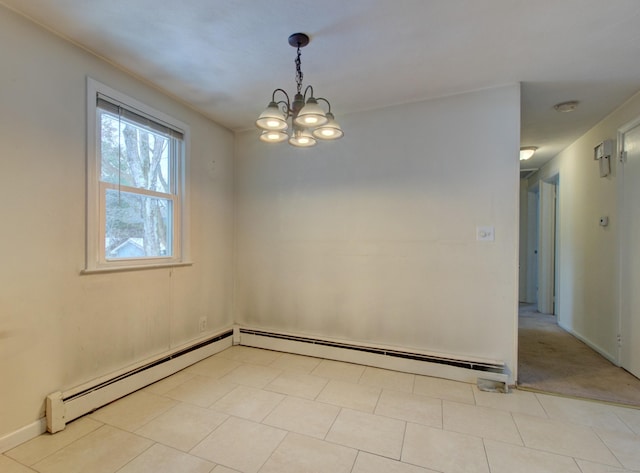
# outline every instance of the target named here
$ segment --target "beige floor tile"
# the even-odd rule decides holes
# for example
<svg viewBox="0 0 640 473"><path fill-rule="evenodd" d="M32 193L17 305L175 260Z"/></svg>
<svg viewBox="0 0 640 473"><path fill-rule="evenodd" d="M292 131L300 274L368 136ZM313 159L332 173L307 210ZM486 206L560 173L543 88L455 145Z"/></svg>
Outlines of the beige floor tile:
<svg viewBox="0 0 640 473"><path fill-rule="evenodd" d="M53 453L68 445L102 426L103 424L87 417L83 417L67 425L65 429L53 435L46 433L26 442L11 450L5 452L5 455L25 465L32 465L43 459Z"/></svg>
<svg viewBox="0 0 640 473"><path fill-rule="evenodd" d="M0 455L0 471L4 473L33 473L36 471L18 462L3 455Z"/></svg>
<svg viewBox="0 0 640 473"><path fill-rule="evenodd" d="M383 390L381 394L375 409L375 414L426 425L439 428L442 428L442 401L438 399L416 394L394 391Z"/></svg>
<svg viewBox="0 0 640 473"><path fill-rule="evenodd" d="M580 468L581 473L638 473L621 467L619 468L608 465L604 465L583 460L578 459L576 462Z"/></svg>
<svg viewBox="0 0 640 473"><path fill-rule="evenodd" d="M408 464L364 452L359 452L353 469L351 473L437 473L437 472L413 465Z"/></svg>
<svg viewBox="0 0 640 473"><path fill-rule="evenodd" d="M523 443L511 414L510 412L484 407L474 406L467 404L448 401L443 401L443 429L478 436L486 439L490 439L518 445L523 445Z"/></svg>
<svg viewBox="0 0 640 473"><path fill-rule="evenodd" d="M387 457L396 459L400 459L405 426L406 422L349 409L342 409L326 437L328 441Z"/></svg>
<svg viewBox="0 0 640 473"><path fill-rule="evenodd" d="M632 433L631 429L616 415L616 407L602 403L568 398L564 397L539 394L537 395L549 418L611 431L626 433Z"/></svg>
<svg viewBox="0 0 640 473"><path fill-rule="evenodd" d="M284 395L247 386L239 386L214 403L210 408L229 414L257 422L261 421L284 399Z"/></svg>
<svg viewBox="0 0 640 473"><path fill-rule="evenodd" d="M531 392L516 389L512 389L507 393L488 392L479 390L477 386L473 386L473 392L478 406L487 407L541 417L547 417L547 415L535 394Z"/></svg>
<svg viewBox="0 0 640 473"><path fill-rule="evenodd" d="M636 434L640 435L640 409L625 408L621 407L617 407L613 410L619 418Z"/></svg>
<svg viewBox="0 0 640 473"><path fill-rule="evenodd" d="M518 414L514 414L514 419L524 442L525 446L536 449L614 466L621 466L609 450L591 428L566 422Z"/></svg>
<svg viewBox="0 0 640 473"><path fill-rule="evenodd" d="M286 431L242 419L231 417L193 449L189 453L244 473L256 473L282 441L286 435Z"/></svg>
<svg viewBox="0 0 640 473"><path fill-rule="evenodd" d="M473 393L473 388L471 384L438 378L416 375L414 385L414 393L441 399L471 404L475 404L475 399Z"/></svg>
<svg viewBox="0 0 640 473"><path fill-rule="evenodd" d="M210 378L205 376L197 375L166 393L165 396L201 407L208 407L216 401L237 387L237 384Z"/></svg>
<svg viewBox="0 0 640 473"><path fill-rule="evenodd" d="M42 473L113 473L136 457L151 446L153 442L111 426L105 425L35 464L34 469Z"/></svg>
<svg viewBox="0 0 640 473"><path fill-rule="evenodd" d="M143 391L149 392L154 394L163 395L167 392L175 388L190 379L195 375L187 371L183 370L172 375L146 387Z"/></svg>
<svg viewBox="0 0 640 473"><path fill-rule="evenodd" d="M211 473L242 473L237 470L234 470L221 465L217 465L212 471Z"/></svg>
<svg viewBox="0 0 640 473"><path fill-rule="evenodd" d="M268 390L293 396L311 399L315 399L328 382L328 379L302 373L290 372L285 372L276 378L264 388Z"/></svg>
<svg viewBox="0 0 640 473"><path fill-rule="evenodd" d="M200 473L210 473L214 466L214 464L206 460L190 455L160 444L155 444L118 471L117 473L175 473L179 472Z"/></svg>
<svg viewBox="0 0 640 473"><path fill-rule="evenodd" d="M289 433L260 470L260 473L350 473L357 453L356 450L302 435Z"/></svg>
<svg viewBox="0 0 640 473"><path fill-rule="evenodd" d="M582 473L573 458L526 448L522 447L489 440L484 441L489 462L491 473L538 473L542 472L549 473Z"/></svg>
<svg viewBox="0 0 640 473"><path fill-rule="evenodd" d="M283 354L279 352L251 347L236 345L225 350L214 356L221 357L248 363L262 365L269 365L279 358Z"/></svg>
<svg viewBox="0 0 640 473"><path fill-rule="evenodd" d="M311 357L293 354L284 353L268 366L288 372L308 374L318 366L322 360L318 358Z"/></svg>
<svg viewBox="0 0 640 473"><path fill-rule="evenodd" d="M215 378L219 378L225 375L242 364L240 361L216 356L211 356L187 368L185 371L195 374Z"/></svg>
<svg viewBox="0 0 640 473"><path fill-rule="evenodd" d="M488 465L483 442L481 438L459 433L446 431L416 424L408 423L406 431L402 453L402 461L445 473L489 473Z"/></svg>
<svg viewBox="0 0 640 473"><path fill-rule="evenodd" d="M114 402L90 414L90 418L108 424L133 432L145 424L168 410L177 404L175 400L144 391L138 391Z"/></svg>
<svg viewBox="0 0 640 473"><path fill-rule="evenodd" d="M324 439L326 435L340 411L339 407L328 404L318 402L294 397L287 397L264 419L263 423L286 430L322 439Z"/></svg>
<svg viewBox="0 0 640 473"><path fill-rule="evenodd" d="M372 413L374 410L381 392L380 388L365 386L337 380L330 380L317 397L316 400L340 406Z"/></svg>
<svg viewBox="0 0 640 473"><path fill-rule="evenodd" d="M415 375L406 373L382 369L370 367L366 367L359 381L359 384L385 389L412 393L415 377Z"/></svg>
<svg viewBox="0 0 640 473"><path fill-rule="evenodd" d="M234 383L259 388L263 388L281 374L282 374L282 371L271 367L251 364L243 364L221 378L222 381Z"/></svg>
<svg viewBox="0 0 640 473"><path fill-rule="evenodd" d="M348 382L357 383L365 370L364 366L332 360L322 360L320 364L310 373L312 374L321 377L334 379Z"/></svg>
<svg viewBox="0 0 640 473"><path fill-rule="evenodd" d="M640 470L640 436L633 434L626 434L608 431L596 430L601 439L625 468L633 470Z"/></svg>
<svg viewBox="0 0 640 473"><path fill-rule="evenodd" d="M203 439L229 417L227 415L215 411L185 403L181 403L151 421L140 428L135 433L180 450L188 451Z"/></svg>

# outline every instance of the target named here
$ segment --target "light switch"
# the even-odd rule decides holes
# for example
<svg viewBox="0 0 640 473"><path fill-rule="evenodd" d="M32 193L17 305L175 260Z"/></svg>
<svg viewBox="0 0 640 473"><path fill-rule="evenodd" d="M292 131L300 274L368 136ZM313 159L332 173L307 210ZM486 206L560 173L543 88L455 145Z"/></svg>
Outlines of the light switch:
<svg viewBox="0 0 640 473"><path fill-rule="evenodd" d="M494 226L477 226L476 229L476 241L494 241L495 237L494 230Z"/></svg>

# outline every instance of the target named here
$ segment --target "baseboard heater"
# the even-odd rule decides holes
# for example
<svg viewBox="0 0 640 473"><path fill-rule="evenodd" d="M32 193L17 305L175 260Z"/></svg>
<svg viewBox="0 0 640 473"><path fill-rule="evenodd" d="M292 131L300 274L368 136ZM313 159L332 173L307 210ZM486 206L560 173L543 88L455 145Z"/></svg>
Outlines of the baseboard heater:
<svg viewBox="0 0 640 473"><path fill-rule="evenodd" d="M122 372L118 372L77 387L69 391L51 393L46 399L46 409L47 429L51 434L64 429L66 424L105 405L175 373L189 366L231 346L233 338L233 329L228 329L214 336L177 349L158 358L151 359Z"/></svg>
<svg viewBox="0 0 640 473"><path fill-rule="evenodd" d="M507 382L506 368L504 362L491 360L469 359L443 355L401 350L396 348L383 347L281 333L248 328L239 328L240 338L240 344L245 345L271 349L352 362L394 370L447 378L470 382L476 382L477 376L503 382Z"/></svg>

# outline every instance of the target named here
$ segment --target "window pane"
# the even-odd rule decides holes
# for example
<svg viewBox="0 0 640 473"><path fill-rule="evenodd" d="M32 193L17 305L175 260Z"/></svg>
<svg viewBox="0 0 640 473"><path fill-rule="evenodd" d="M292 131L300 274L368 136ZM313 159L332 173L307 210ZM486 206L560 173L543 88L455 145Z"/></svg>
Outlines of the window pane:
<svg viewBox="0 0 640 473"><path fill-rule="evenodd" d="M106 204L105 258L110 259L156 257L172 257L172 244L171 237L173 209L171 200L119 191L115 189L106 189Z"/></svg>
<svg viewBox="0 0 640 473"><path fill-rule="evenodd" d="M100 109L98 113L101 133L101 181L165 193L172 193L170 176L171 168L170 164L171 138L137 125L133 122L104 111Z"/></svg>

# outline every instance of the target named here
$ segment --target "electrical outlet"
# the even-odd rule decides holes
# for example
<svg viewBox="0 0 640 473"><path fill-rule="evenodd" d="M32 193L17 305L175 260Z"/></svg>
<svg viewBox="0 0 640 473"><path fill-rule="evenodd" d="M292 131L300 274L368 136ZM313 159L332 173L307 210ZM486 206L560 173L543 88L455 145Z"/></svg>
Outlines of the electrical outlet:
<svg viewBox="0 0 640 473"><path fill-rule="evenodd" d="M199 328L200 332L202 332L206 331L207 327L207 318L205 317L201 317L199 320Z"/></svg>

